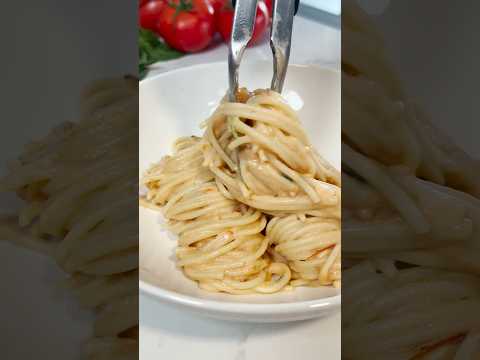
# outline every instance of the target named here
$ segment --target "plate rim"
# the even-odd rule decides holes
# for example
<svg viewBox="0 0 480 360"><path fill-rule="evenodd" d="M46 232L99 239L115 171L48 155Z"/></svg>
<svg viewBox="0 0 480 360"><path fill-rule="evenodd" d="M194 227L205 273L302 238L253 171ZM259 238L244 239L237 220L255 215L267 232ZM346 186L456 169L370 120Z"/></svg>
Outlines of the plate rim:
<svg viewBox="0 0 480 360"><path fill-rule="evenodd" d="M201 298L182 294L176 291L168 290L146 282L140 279L141 267L140 265L139 282L139 292L144 295L152 297L162 302L174 305L178 305L199 310L205 310L221 314L252 315L295 315L322 309L326 309L337 310L341 305L341 289L338 295L323 297L318 299L277 303L259 303L239 302L209 299ZM192 65L161 72L143 79L139 83L139 95L141 88L152 82L176 73L187 72L195 69L221 65L225 67L226 61L216 61ZM317 68L318 70L329 71L340 76L340 70L318 64L289 64L289 67L300 68ZM249 65L260 63L264 64L270 62L261 60L259 61L249 61ZM317 317L312 313L312 317Z"/></svg>
<svg viewBox="0 0 480 360"><path fill-rule="evenodd" d="M225 301L209 299L205 299L181 294L175 291L167 290L151 284L139 279L139 289L141 294L147 295L171 304L177 305L181 305L192 308L222 313L247 314L293 314L302 313L306 311L327 308L338 308L341 304L341 294L338 295L311 300L280 303L252 303Z"/></svg>
<svg viewBox="0 0 480 360"><path fill-rule="evenodd" d="M208 62L184 66L164 71L159 72L153 75L147 76L139 81L139 91L142 86L146 86L148 83L158 79L158 78L176 73L192 70L198 68L213 66L224 65L228 67L228 63L225 61L216 61L212 62ZM338 75L342 75L340 69L331 67L326 64L316 64L318 63L305 64L289 63L287 68L316 68L320 70L329 71L334 73ZM267 60L245 60L243 63L247 65L264 64L270 64L271 62Z"/></svg>

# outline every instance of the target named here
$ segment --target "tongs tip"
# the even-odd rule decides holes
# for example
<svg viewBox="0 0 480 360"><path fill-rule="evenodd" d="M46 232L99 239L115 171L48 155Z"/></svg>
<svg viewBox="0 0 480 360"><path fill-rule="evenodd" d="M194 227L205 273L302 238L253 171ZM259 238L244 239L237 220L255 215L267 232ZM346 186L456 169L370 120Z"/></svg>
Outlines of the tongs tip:
<svg viewBox="0 0 480 360"><path fill-rule="evenodd" d="M293 24L293 18L298 9L299 4L299 0L274 0L271 28L270 44L273 55L273 76L271 84L271 89L281 93L286 75L289 59L291 43L291 36ZM259 0L242 0L235 4L234 1L235 10L232 33L229 49L229 97L230 101L235 101L235 95L238 88L239 68L243 54L253 34L257 5Z"/></svg>

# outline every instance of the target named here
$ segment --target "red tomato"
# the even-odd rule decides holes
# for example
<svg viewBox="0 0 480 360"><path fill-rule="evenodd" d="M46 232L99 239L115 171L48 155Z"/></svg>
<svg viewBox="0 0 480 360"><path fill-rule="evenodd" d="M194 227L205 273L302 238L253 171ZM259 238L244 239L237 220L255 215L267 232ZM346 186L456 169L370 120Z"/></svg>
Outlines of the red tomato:
<svg viewBox="0 0 480 360"><path fill-rule="evenodd" d="M231 9L225 9L219 12L218 16L216 18L216 27L218 31L221 35L223 39L226 43L229 43L231 39L231 35L233 23L234 13L233 9L229 8Z"/></svg>
<svg viewBox="0 0 480 360"><path fill-rule="evenodd" d="M139 7L141 7L150 0L139 0Z"/></svg>
<svg viewBox="0 0 480 360"><path fill-rule="evenodd" d="M157 23L159 20L164 8L167 6L165 0L152 0L147 2L140 8L139 12L140 26L143 28L151 30L156 30Z"/></svg>
<svg viewBox="0 0 480 360"><path fill-rule="evenodd" d="M163 37L167 44L176 49L183 52L197 52L202 50L210 44L213 38L215 31L214 11L211 5L204 0L176 0L168 4L162 12L161 16L156 28L159 35Z"/></svg>
<svg viewBox="0 0 480 360"><path fill-rule="evenodd" d="M270 22L270 18L266 4L263 1L259 1L257 8L254 29L252 37L248 45L253 45L257 43L262 39L267 28ZM234 11L231 7L222 10L217 18L217 28L225 42L230 42L233 23Z"/></svg>
<svg viewBox="0 0 480 360"><path fill-rule="evenodd" d="M265 4L268 10L268 12L271 19L273 12L273 5L272 0L263 0L263 1Z"/></svg>
<svg viewBox="0 0 480 360"><path fill-rule="evenodd" d="M191 10L196 12L210 15L214 15L214 10L213 3L216 0L164 0L170 7L177 8L181 11L186 11Z"/></svg>
<svg viewBox="0 0 480 360"><path fill-rule="evenodd" d="M226 2L231 0L207 0L209 4L213 7L215 15L221 11L226 5Z"/></svg>

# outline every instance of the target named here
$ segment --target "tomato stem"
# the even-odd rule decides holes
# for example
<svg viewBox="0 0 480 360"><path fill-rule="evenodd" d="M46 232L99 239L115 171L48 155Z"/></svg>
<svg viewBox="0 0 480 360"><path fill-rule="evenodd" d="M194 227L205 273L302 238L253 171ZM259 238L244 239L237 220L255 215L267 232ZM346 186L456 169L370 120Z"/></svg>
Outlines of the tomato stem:
<svg viewBox="0 0 480 360"><path fill-rule="evenodd" d="M194 8L193 7L191 0L181 0L175 1L171 0L167 2L169 6L176 9L176 16L179 12L184 11L190 11Z"/></svg>
<svg viewBox="0 0 480 360"><path fill-rule="evenodd" d="M175 21L178 16L180 12L186 11L190 11L194 8L193 7L191 0L177 0L179 1L170 0L169 2L168 0L168 5L173 8L175 8L175 12L173 16L173 21Z"/></svg>

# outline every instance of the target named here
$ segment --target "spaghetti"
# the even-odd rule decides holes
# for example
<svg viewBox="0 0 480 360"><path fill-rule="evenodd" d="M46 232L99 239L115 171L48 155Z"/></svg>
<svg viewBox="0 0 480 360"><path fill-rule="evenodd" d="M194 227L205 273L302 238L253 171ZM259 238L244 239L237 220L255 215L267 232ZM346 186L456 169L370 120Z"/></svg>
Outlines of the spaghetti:
<svg viewBox="0 0 480 360"><path fill-rule="evenodd" d="M343 332L342 341L344 357L349 360L380 358L420 360L429 359L477 359L480 353L478 333L480 318L472 315L480 313L480 242L480 200L478 163L437 130L420 107L408 100L386 55L381 37L369 18L354 1L344 2L342 28L344 35L342 67L342 157L346 195L344 205L342 228L345 254L344 291L342 312Z"/></svg>
<svg viewBox="0 0 480 360"><path fill-rule="evenodd" d="M294 286L316 286L329 285L340 286L340 174L313 150L294 111L274 91L256 91L233 103L223 102L204 124L206 128L204 138L182 138L176 142L174 153L147 170L142 180L148 191L141 203L151 207L162 207L163 214L169 221L168 228L178 236L177 263L187 277L198 282L202 289L233 294L272 293ZM292 223L300 230L285 239L282 229L285 222Z"/></svg>
<svg viewBox="0 0 480 360"><path fill-rule="evenodd" d="M0 237L51 256L70 276L65 285L73 291L81 304L95 311L94 336L86 345L86 356L91 359L138 359L138 228L136 220L137 212L137 203L131 200L137 196L138 172L136 155L138 147L138 80L132 77L96 81L84 91L81 104L82 114L79 122L63 124L52 130L46 138L28 144L17 161L11 164L9 172L0 182L0 191L14 191L26 202L19 214L5 217L0 224Z"/></svg>

